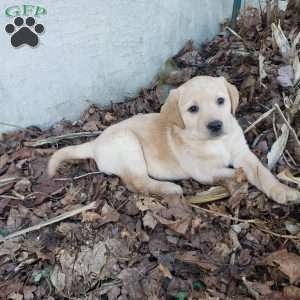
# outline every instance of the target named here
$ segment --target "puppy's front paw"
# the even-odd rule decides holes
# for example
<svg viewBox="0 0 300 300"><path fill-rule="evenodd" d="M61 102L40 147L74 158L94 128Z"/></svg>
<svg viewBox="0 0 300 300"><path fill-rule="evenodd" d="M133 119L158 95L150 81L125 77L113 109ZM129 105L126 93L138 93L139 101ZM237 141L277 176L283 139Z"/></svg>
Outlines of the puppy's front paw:
<svg viewBox="0 0 300 300"><path fill-rule="evenodd" d="M271 198L276 202L282 204L295 204L300 203L300 192L297 190L289 187L283 184L279 184L272 188L271 193Z"/></svg>

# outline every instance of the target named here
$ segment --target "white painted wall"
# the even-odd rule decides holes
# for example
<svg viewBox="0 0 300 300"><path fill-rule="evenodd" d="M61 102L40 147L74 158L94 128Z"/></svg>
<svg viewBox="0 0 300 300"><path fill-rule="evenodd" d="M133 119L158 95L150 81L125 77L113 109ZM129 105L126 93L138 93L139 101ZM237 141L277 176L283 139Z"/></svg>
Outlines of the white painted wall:
<svg viewBox="0 0 300 300"><path fill-rule="evenodd" d="M18 48L11 47L9 36L3 28L15 18L8 18L4 12L6 8L13 5L28 4L28 2L5 0L0 0L0 122L12 123L21 126L35 125L47 126L63 118L76 119L88 104L86 100L106 105L112 101L120 101L126 96L134 96L141 87L146 87L156 74L161 64L180 49L189 38L199 42L210 39L219 31L219 21L231 16L233 0L91 0L87 1L77 0L58 0L30 1L30 4L44 6L47 10L47 15L39 17L38 21L45 26L45 32L40 37L40 43L35 49L25 45ZM5 131L11 128L0 125L0 131Z"/></svg>

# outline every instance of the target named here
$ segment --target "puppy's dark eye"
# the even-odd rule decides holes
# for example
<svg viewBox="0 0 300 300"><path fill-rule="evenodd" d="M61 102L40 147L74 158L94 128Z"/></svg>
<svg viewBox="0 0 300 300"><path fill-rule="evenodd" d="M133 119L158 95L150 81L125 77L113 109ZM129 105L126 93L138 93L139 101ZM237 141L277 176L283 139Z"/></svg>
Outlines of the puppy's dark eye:
<svg viewBox="0 0 300 300"><path fill-rule="evenodd" d="M218 97L220 98L217 98L217 104L219 105L223 105L225 101L226 100L222 97Z"/></svg>
<svg viewBox="0 0 300 300"><path fill-rule="evenodd" d="M188 108L188 111L192 113L194 113L198 112L199 108L197 105L192 105L192 106Z"/></svg>

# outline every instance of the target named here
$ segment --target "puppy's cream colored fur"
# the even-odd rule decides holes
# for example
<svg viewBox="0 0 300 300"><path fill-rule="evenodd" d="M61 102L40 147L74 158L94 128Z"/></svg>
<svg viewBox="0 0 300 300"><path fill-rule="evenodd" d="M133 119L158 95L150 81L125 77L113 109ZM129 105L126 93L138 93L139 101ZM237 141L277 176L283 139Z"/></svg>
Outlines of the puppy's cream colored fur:
<svg viewBox="0 0 300 300"><path fill-rule="evenodd" d="M54 176L59 165L63 160L93 158L96 162L99 170L107 174L114 174L120 176L130 190L146 193L161 194L181 194L182 190L180 186L167 180L192 178L202 183L211 184L220 179L234 177L234 170L230 166L243 169L249 181L268 196L277 202L284 204L300 202L300 192L280 183L261 163L248 147L242 131L234 115L239 99L239 95L237 89L222 77L217 78L206 76L199 76L190 80L178 88L171 91L160 113L140 114L107 128L96 140L81 145L66 147L56 152L50 160L48 170L49 176ZM216 119L223 124L221 131L216 135L209 129L208 124ZM224 103L217 103L220 98L225 99ZM192 106L197 107L197 111L191 111Z"/></svg>

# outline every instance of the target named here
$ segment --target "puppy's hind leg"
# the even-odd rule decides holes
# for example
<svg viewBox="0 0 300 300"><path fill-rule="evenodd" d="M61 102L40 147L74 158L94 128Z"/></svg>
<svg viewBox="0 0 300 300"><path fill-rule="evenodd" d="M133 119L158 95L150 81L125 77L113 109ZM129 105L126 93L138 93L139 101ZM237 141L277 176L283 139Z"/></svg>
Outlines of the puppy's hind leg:
<svg viewBox="0 0 300 300"><path fill-rule="evenodd" d="M147 166L141 143L136 135L130 131L125 131L115 133L112 138L105 140L98 145L95 159L100 170L106 173L117 174L131 191L149 194L157 194L161 195L174 194L182 194L182 190L180 186L170 182L159 181L151 178L148 173Z"/></svg>
<svg viewBox="0 0 300 300"><path fill-rule="evenodd" d="M125 183L129 190L146 194L167 195L182 195L183 193L182 188L178 185L171 182L163 181L159 181L151 178L147 175L142 176L137 176L134 174L130 174L130 172L128 172L126 176L121 177L122 179Z"/></svg>
<svg viewBox="0 0 300 300"><path fill-rule="evenodd" d="M122 179L128 188L132 191L147 194L166 195L177 194L181 195L183 192L181 187L175 183L164 181L155 180L148 175L147 167L142 148L140 144L138 144L138 149L136 149L134 157L131 156L129 163L126 167L125 171L120 174L121 179ZM130 156L129 152L127 157Z"/></svg>

